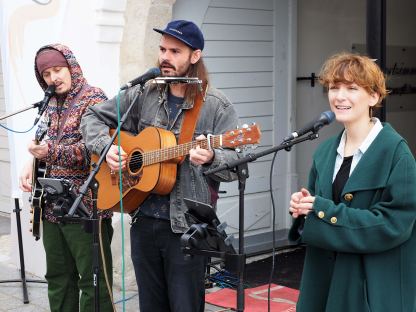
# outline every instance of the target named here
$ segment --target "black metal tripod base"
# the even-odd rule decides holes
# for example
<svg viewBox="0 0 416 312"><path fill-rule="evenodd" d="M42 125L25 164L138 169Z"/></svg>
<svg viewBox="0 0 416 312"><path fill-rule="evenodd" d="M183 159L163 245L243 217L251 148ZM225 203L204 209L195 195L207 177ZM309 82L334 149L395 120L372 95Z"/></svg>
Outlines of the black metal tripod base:
<svg viewBox="0 0 416 312"><path fill-rule="evenodd" d="M17 234L18 238L20 263L20 267L21 275L20 279L8 280L1 280L0 283L22 283L23 297L23 303L28 305L29 301L27 286L27 282L40 283L47 283L43 280L38 280L26 279L25 270L24 256L22 239L21 226L20 212L21 210L19 206L19 199L15 197L15 209L12 211L16 213Z"/></svg>

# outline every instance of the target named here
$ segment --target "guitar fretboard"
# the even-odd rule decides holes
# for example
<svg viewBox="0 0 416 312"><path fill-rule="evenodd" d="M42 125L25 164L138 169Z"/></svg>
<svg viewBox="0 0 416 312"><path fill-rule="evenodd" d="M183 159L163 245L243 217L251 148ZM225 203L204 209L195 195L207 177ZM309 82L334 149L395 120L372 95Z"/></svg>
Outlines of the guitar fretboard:
<svg viewBox="0 0 416 312"><path fill-rule="evenodd" d="M203 139L174 146L153 151L147 152L143 154L143 165L145 166L157 163L184 156L189 154L189 150L195 148L199 145L202 149L208 149L208 139ZM222 146L222 135L214 135L210 137L210 142L211 148L216 148Z"/></svg>

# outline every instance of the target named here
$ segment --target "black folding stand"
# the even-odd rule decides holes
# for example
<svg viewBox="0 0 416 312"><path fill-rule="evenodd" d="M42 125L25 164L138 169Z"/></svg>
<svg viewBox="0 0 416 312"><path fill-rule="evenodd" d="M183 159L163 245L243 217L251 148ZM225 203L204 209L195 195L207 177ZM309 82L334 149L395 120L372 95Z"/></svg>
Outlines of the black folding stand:
<svg viewBox="0 0 416 312"><path fill-rule="evenodd" d="M0 283L9 283L20 282L22 283L23 297L23 303L25 304L29 303L28 293L27 288L27 282L40 283L46 283L46 280L38 280L26 279L24 258L23 245L21 227L20 211L21 211L19 204L19 199L15 197L15 208L13 211L16 215L16 222L17 228L18 242L20 262L20 270L21 275L20 279L10 280L1 280Z"/></svg>
<svg viewBox="0 0 416 312"><path fill-rule="evenodd" d="M244 278L246 259L244 251L244 194L246 178L248 177L248 170L247 163L257 160L258 158L278 151L284 149L289 152L292 146L301 142L318 138L317 128L314 132L305 137L303 137L284 142L279 145L258 153L251 153L241 158L222 165L214 169L204 172L204 175L210 175L223 170L229 170L233 169L237 172L239 183L239 250L237 255L235 255L238 262L237 267L238 276L237 297L237 311L244 311Z"/></svg>
<svg viewBox="0 0 416 312"><path fill-rule="evenodd" d="M13 210L16 214L17 231L18 237L19 251L20 261L21 279L17 280L6 280L0 281L0 283L22 282L23 292L23 301L25 304L29 303L27 288L27 282L42 283L47 283L43 280L30 280L26 279L25 274L25 269L23 247L21 228L20 212L21 210L19 204L19 199L15 197L15 209ZM55 90L55 86L49 86L45 93L45 98L45 99L34 104L32 104L20 110L1 116L0 115L0 120L2 120L20 113L33 108L38 108L38 116L35 121L34 125L36 125L38 121L40 116L48 103ZM50 98L46 98L47 94Z"/></svg>

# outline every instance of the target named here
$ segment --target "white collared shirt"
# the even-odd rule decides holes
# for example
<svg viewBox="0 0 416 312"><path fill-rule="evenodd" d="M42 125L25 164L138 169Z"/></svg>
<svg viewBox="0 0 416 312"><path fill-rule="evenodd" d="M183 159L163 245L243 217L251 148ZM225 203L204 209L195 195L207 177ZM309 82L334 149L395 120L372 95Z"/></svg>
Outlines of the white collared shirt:
<svg viewBox="0 0 416 312"><path fill-rule="evenodd" d="M349 176L350 176L353 171L364 154L371 144L375 139L383 127L379 119L374 117L373 117L371 122L375 123L373 127L365 139L353 155ZM332 182L334 180L342 164L344 157L344 151L346 139L346 132L344 129L339 145L337 149L337 156L336 158L334 172Z"/></svg>

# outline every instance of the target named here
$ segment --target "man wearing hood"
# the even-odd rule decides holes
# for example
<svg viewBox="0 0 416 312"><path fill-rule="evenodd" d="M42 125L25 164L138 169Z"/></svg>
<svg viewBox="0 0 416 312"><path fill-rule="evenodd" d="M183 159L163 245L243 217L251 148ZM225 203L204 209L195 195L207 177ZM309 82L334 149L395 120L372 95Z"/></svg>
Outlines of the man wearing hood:
<svg viewBox="0 0 416 312"><path fill-rule="evenodd" d="M80 129L81 118L87 107L108 99L100 88L89 86L75 57L68 47L60 44L54 44L41 47L36 54L35 61L35 74L38 81L44 91L50 85L55 85L55 95L51 98L41 123L47 124L47 138L37 145L35 141L29 142L28 149L32 156L46 163L46 177L67 180L77 188L84 183L89 174L90 164L90 155L84 143ZM92 234L85 232L81 223L77 220L62 221L53 209L56 202L48 200L43 210L43 243L45 248L47 269L45 277L48 283L48 296L51 311L94 311L93 263L92 251L93 241ZM111 212L107 211L99 215L101 224L102 247L106 260L106 269L108 273L110 286L112 284L112 264L110 244L113 232L111 224ZM106 286L103 270L101 268L99 285L100 301L100 311L112 311L112 306L110 292ZM24 191L28 192L32 191L33 159L25 165L20 178L20 188ZM83 199L84 206L91 212L92 206L91 194L87 194Z"/></svg>

